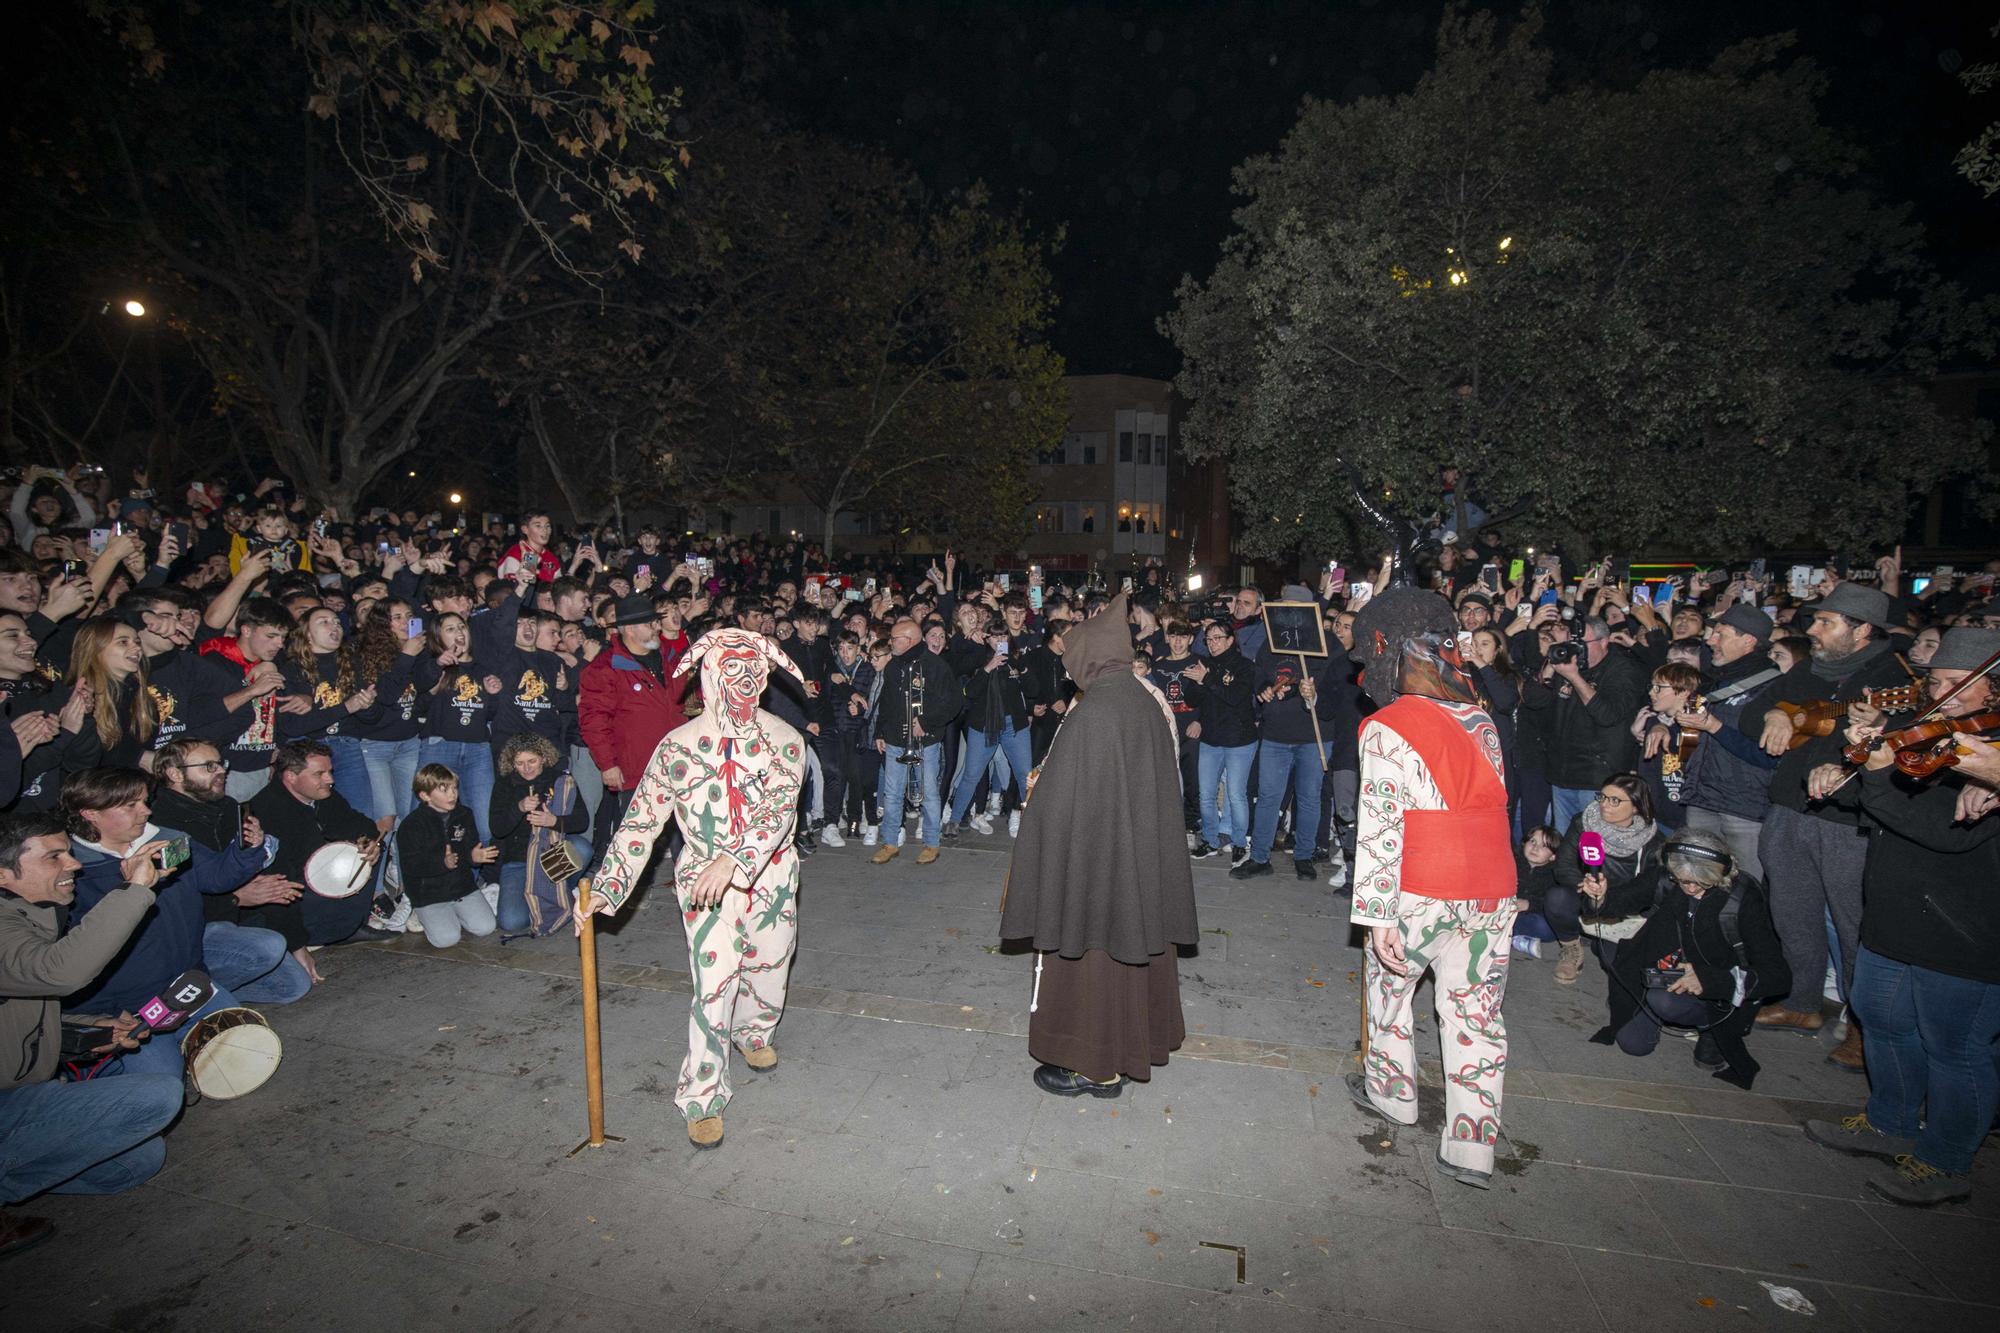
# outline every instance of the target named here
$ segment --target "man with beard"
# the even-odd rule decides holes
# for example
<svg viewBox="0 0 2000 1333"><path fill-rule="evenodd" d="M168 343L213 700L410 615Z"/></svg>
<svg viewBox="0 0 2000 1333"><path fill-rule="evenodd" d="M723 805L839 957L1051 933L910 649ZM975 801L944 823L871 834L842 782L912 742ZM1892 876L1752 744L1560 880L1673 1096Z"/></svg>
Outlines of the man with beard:
<svg viewBox="0 0 2000 1333"><path fill-rule="evenodd" d="M1713 669L1704 681L1699 706L1691 699L1686 710L1673 717L1684 733L1701 733L1686 764L1684 800L1688 827L1716 834L1726 841L1737 868L1761 881L1765 872L1759 855L1762 821L1769 808L1769 784L1776 762L1759 744L1766 713L1777 704L1781 671L1771 661L1766 648L1774 630L1769 616L1756 607L1740 603L1730 606L1705 634ZM1644 752L1649 759L1667 749L1669 728L1662 721L1649 731ZM1655 700L1665 693L1655 686Z"/></svg>
<svg viewBox="0 0 2000 1333"><path fill-rule="evenodd" d="M1101 613L1066 632L1062 664L1081 692L1039 774L1021 824L1004 899L1000 937L1029 940L1036 951L1034 998L1030 1007L1029 1052L1038 1062L1035 1085L1057 1096L1118 1097L1126 1078L1144 1081L1185 1039L1175 949L1200 941L1184 838L1176 724L1164 696L1134 674L1126 597L1121 592Z"/></svg>
<svg viewBox="0 0 2000 1333"><path fill-rule="evenodd" d="M1369 933L1365 958L1366 1050L1363 1072L1346 1075L1350 1097L1368 1113L1402 1126L1416 1123L1419 1070L1414 1045L1414 1001L1424 971L1435 969L1434 999L1444 1063L1445 1117L1436 1170L1471 1187L1490 1188L1495 1145L1499 1136L1507 1046L1502 1013L1516 892L1503 757L1498 732L1459 656L1452 610L1442 597L1401 584L1371 600L1355 619L1353 657L1363 665L1362 689L1381 706L1360 728L1360 800L1351 920Z"/></svg>
<svg viewBox="0 0 2000 1333"><path fill-rule="evenodd" d="M288 951L282 933L244 924L242 912L271 904L289 904L298 900L303 886L267 869L231 891L203 895L204 920L202 950L207 972L246 1004L288 1004L304 996L311 989L311 977ZM245 848L264 847L266 868L276 856L275 840L267 840L257 819L226 794L227 766L214 745L196 738L171 742L156 753L153 814L162 826L186 833L196 845L220 854L240 843Z"/></svg>
<svg viewBox="0 0 2000 1333"><path fill-rule="evenodd" d="M1841 994L1849 995L1859 947L1867 841L1859 811L1848 804L1811 801L1806 782L1814 767L1842 760L1843 738L1838 732L1793 746L1793 725L1787 712L1774 708L1765 714L1762 741L1767 754L1781 757L1770 787L1771 806L1764 818L1759 853L1765 870L1771 911L1793 981L1792 994L1759 1013L1757 1026L1814 1034L1822 1028L1822 980L1828 967L1826 920L1830 914L1839 943ZM1776 697L1793 706L1829 700L1849 705L1848 720L1863 727L1883 721L1883 713L1866 702L1869 691L1909 683L1887 635L1897 621L1887 594L1849 581L1835 586L1814 609L1806 633L1813 646L1810 660L1796 665L1775 686ZM1862 1040L1852 1021L1845 1039L1827 1058L1856 1073L1863 1069Z"/></svg>
<svg viewBox="0 0 2000 1333"><path fill-rule="evenodd" d="M688 682L685 676L670 675L671 665L663 661L659 617L651 597L635 593L619 600L610 644L579 673L578 714L580 732L603 776L604 792L594 820L591 864L601 864L614 829L622 818L648 762L664 737L686 720L683 703Z"/></svg>

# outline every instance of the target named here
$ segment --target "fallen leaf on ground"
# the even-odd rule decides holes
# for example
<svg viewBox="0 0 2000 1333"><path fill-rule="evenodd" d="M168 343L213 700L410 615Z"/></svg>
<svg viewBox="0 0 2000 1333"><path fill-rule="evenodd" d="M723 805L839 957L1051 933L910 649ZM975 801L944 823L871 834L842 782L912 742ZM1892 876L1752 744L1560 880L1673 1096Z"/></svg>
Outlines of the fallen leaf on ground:
<svg viewBox="0 0 2000 1333"><path fill-rule="evenodd" d="M1309 979L1309 983L1312 987L1323 988L1326 984L1323 980Z"/></svg>
<svg viewBox="0 0 2000 1333"><path fill-rule="evenodd" d="M1308 1093L1309 1097L1317 1097L1319 1094L1319 1085L1315 1084L1309 1086Z"/></svg>
<svg viewBox="0 0 2000 1333"><path fill-rule="evenodd" d="M1698 1299L1698 1303L1705 1308L1711 1308L1715 1307L1717 1303L1715 1299L1711 1297L1702 1297Z"/></svg>
<svg viewBox="0 0 2000 1333"><path fill-rule="evenodd" d="M1159 1197L1163 1195L1163 1190L1156 1188L1149 1188L1147 1192L1149 1196L1155 1197Z"/></svg>

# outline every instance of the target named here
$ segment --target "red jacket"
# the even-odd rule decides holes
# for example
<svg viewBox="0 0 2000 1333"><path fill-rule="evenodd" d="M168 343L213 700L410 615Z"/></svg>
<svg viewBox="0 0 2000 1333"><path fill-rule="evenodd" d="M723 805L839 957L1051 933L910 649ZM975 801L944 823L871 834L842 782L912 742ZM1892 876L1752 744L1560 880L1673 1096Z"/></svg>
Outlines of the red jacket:
<svg viewBox="0 0 2000 1333"><path fill-rule="evenodd" d="M625 790L635 788L661 739L686 720L682 705L689 678L684 676L662 682L616 645L609 645L579 675L578 715L580 732L600 770L620 768Z"/></svg>

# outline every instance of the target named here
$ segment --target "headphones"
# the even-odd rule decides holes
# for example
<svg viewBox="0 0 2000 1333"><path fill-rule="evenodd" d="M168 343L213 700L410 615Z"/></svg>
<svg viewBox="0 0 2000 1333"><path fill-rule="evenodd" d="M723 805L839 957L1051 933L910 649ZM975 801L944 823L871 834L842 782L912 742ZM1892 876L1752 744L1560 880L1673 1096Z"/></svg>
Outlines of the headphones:
<svg viewBox="0 0 2000 1333"><path fill-rule="evenodd" d="M1736 875L1736 864L1732 855L1726 851L1719 851L1695 842L1669 842L1662 854L1662 863L1671 871L1671 862L1676 859L1692 860L1720 867L1726 880Z"/></svg>

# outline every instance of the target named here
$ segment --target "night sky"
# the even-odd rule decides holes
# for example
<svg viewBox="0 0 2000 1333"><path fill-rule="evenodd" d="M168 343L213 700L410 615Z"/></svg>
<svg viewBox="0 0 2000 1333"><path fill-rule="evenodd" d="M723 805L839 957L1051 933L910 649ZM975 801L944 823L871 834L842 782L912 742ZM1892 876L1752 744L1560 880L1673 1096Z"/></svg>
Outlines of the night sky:
<svg viewBox="0 0 2000 1333"><path fill-rule="evenodd" d="M1230 170L1250 155L1272 151L1293 121L1302 95L1338 100L1406 92L1429 65L1442 3L1397 0L1124 6L1011 3L786 3L793 63L768 89L803 125L883 148L940 191L982 180L1044 235L1068 229L1053 270L1061 303L1053 338L1075 373L1173 374L1178 357L1155 329L1184 273L1205 276L1230 225ZM1912 202L1931 233L1938 266L1985 291L2000 285L2000 209L1954 173L1950 160L1985 120L2000 118L2000 95L1974 101L1954 77L1961 65L2000 58L1993 6L1832 0L1552 0L1543 30L1561 81L1624 86L1653 68L1701 64L1734 41L1789 29L1834 80L1823 114L1868 145L1882 189ZM1512 17L1519 4L1491 6Z"/></svg>

